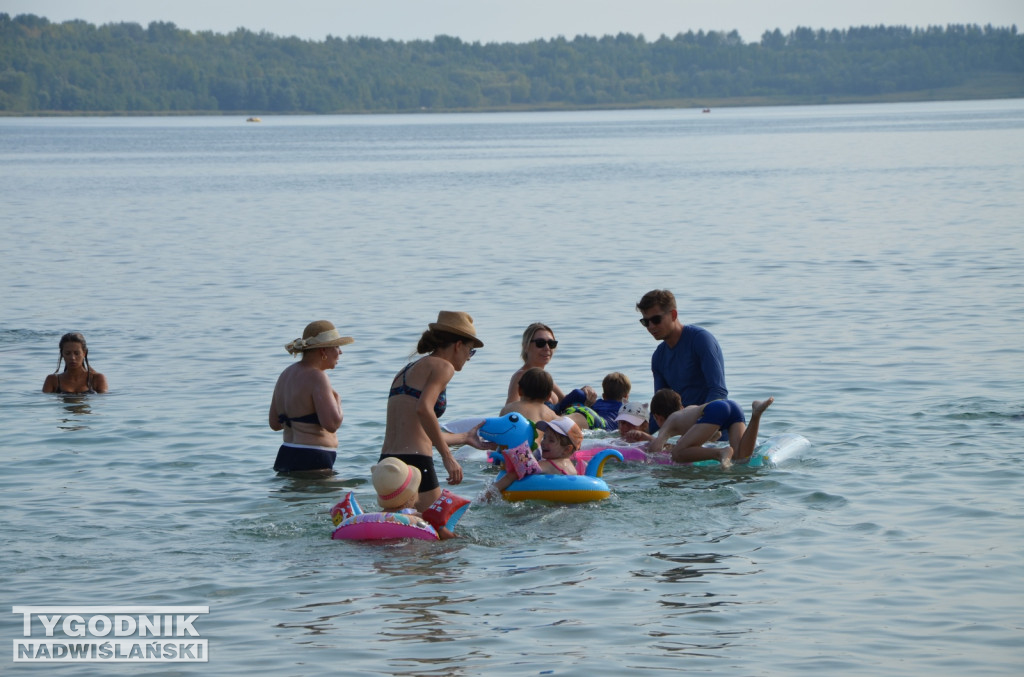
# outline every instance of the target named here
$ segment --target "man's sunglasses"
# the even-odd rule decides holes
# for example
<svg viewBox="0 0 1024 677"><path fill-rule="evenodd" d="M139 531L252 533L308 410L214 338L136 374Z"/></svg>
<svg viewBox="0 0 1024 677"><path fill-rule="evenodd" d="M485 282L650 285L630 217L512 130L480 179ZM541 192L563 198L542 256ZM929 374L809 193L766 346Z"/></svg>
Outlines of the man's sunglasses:
<svg viewBox="0 0 1024 677"><path fill-rule="evenodd" d="M557 347L558 341L554 339L533 339L532 342L537 348L542 348L546 346L553 350Z"/></svg>
<svg viewBox="0 0 1024 677"><path fill-rule="evenodd" d="M659 325L663 318L664 314L656 314L658 315L653 315L648 318L642 318L638 321L645 327L647 327L652 324L655 325Z"/></svg>

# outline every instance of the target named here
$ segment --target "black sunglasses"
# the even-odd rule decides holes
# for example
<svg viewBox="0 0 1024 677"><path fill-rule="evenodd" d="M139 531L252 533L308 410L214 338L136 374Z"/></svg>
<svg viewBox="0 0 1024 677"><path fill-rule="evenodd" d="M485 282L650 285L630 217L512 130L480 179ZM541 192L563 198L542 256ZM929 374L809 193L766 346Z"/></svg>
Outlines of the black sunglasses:
<svg viewBox="0 0 1024 677"><path fill-rule="evenodd" d="M543 348L545 345L551 349L555 349L558 345L558 341L554 339L533 339L532 342L537 348Z"/></svg>
<svg viewBox="0 0 1024 677"><path fill-rule="evenodd" d="M652 324L656 325L660 324L663 318L663 314L658 314L652 316L648 318L642 318L638 321L645 327L647 327Z"/></svg>

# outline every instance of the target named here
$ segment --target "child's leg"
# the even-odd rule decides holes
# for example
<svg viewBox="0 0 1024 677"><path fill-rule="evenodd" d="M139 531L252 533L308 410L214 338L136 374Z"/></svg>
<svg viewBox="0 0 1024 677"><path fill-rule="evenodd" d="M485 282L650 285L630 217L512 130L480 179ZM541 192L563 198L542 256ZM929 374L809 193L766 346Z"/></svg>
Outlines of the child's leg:
<svg viewBox="0 0 1024 677"><path fill-rule="evenodd" d="M749 460L756 446L759 425L762 413L774 402L773 396L763 401L753 401L752 406L752 413L749 425L734 423L729 430L731 444L736 444L731 440L740 439L739 443L735 448L734 460L738 462Z"/></svg>
<svg viewBox="0 0 1024 677"><path fill-rule="evenodd" d="M687 463L705 460L716 460L721 462L724 466L728 466L734 450L730 447L703 447L704 443L710 440L719 429L718 424L708 423L696 423L672 446L671 453L674 462Z"/></svg>

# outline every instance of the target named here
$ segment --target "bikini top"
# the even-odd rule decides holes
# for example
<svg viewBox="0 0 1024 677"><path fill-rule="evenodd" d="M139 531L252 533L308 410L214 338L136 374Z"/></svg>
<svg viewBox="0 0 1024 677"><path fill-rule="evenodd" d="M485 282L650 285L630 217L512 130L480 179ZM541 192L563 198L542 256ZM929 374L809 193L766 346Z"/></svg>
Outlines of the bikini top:
<svg viewBox="0 0 1024 677"><path fill-rule="evenodd" d="M409 368L419 361L407 364L400 373L402 377L402 384L392 388L389 393L389 399L397 395L408 395L419 400L423 392L419 389L413 388L407 385L406 380L406 374ZM433 407L435 416L439 418L443 415L446 409L446 390L441 392Z"/></svg>
<svg viewBox="0 0 1024 677"><path fill-rule="evenodd" d="M561 467L553 462L549 461L550 464L557 470L559 474L564 475L568 475L569 473L561 468Z"/></svg>
<svg viewBox="0 0 1024 677"><path fill-rule="evenodd" d="M320 425L320 422L317 414L314 410L312 413L295 417L289 417L282 413L278 415L278 422L290 427L293 422L310 423Z"/></svg>
<svg viewBox="0 0 1024 677"><path fill-rule="evenodd" d="M56 373L56 387L53 393L56 394L87 394L97 392L92 388L91 381L91 373L87 378L87 390L78 392L64 391L61 389L60 382L60 375Z"/></svg>

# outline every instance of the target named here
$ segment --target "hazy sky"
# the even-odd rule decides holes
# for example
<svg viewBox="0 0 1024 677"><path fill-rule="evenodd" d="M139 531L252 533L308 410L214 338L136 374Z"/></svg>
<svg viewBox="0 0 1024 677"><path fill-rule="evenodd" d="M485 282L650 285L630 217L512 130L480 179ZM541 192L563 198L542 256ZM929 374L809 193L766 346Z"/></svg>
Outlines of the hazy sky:
<svg viewBox="0 0 1024 677"><path fill-rule="evenodd" d="M0 13L40 15L56 22L79 18L94 24L129 21L145 25L152 21L170 21L180 28L228 33L239 27L314 40L328 36L368 36L401 40L430 39L439 34L457 36L466 41L497 42L524 42L539 38L585 34L595 36L624 32L643 35L649 39L691 30L738 30L745 42L757 42L764 31L779 28L785 33L799 26L828 29L867 25L896 25L919 26L958 24L1016 25L1024 32L1024 0L517 0L505 2L483 0L0 0Z"/></svg>

